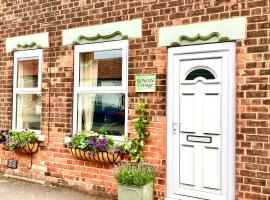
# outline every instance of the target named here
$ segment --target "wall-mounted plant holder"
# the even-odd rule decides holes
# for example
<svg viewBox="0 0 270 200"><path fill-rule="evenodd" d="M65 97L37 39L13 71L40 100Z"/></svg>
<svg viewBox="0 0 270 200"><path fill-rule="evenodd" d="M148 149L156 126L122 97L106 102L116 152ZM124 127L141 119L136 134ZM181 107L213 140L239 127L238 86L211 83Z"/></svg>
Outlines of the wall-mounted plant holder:
<svg viewBox="0 0 270 200"><path fill-rule="evenodd" d="M121 154L118 152L115 153L111 152L103 152L89 153L89 151L85 151L80 149L72 149L70 150L73 156L78 159L87 161L91 161L103 163L108 164L115 164L119 163L122 159L122 154Z"/></svg>
<svg viewBox="0 0 270 200"><path fill-rule="evenodd" d="M14 150L16 153L27 154L33 154L37 152L38 151L39 143L37 142L32 144L31 144L20 147Z"/></svg>

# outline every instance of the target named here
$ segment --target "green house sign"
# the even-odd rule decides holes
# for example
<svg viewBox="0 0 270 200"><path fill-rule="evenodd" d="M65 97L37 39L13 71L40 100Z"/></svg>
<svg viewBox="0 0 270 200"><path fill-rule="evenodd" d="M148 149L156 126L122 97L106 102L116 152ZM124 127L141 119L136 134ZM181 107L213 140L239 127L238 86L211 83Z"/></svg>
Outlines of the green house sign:
<svg viewBox="0 0 270 200"><path fill-rule="evenodd" d="M136 85L135 90L137 92L156 92L156 74L136 74L136 75L135 81L136 79L135 87Z"/></svg>

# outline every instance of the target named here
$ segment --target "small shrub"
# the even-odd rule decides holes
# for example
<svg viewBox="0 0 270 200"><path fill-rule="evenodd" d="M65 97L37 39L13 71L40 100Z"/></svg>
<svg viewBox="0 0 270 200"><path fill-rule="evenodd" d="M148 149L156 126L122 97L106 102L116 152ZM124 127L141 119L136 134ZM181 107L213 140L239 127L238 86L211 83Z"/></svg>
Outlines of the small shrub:
<svg viewBox="0 0 270 200"><path fill-rule="evenodd" d="M155 176L155 173L153 169L149 166L145 164L137 164L125 162L123 162L115 169L114 174L115 178L117 179L118 183L122 185L135 186L143 186L150 182L154 180Z"/></svg>

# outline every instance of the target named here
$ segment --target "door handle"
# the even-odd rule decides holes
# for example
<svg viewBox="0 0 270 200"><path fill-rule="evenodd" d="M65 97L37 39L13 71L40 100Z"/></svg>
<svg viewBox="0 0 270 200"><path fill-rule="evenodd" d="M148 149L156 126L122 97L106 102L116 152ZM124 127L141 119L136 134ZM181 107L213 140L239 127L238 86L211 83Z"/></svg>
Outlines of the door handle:
<svg viewBox="0 0 270 200"><path fill-rule="evenodd" d="M173 134L178 134L176 133L180 131L177 131L182 123L173 123Z"/></svg>

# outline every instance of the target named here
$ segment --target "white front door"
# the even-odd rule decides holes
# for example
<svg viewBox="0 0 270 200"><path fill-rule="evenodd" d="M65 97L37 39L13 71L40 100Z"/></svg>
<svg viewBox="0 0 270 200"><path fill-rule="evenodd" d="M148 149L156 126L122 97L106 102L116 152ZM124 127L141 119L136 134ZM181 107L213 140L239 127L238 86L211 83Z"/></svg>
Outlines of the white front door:
<svg viewBox="0 0 270 200"><path fill-rule="evenodd" d="M235 47L234 43L225 43L223 44L211 44L174 48L169 50L168 91L168 169L168 197L176 199L199 199L222 200L230 200L234 199L234 160L235 111L235 73L234 67L235 51Z"/></svg>

